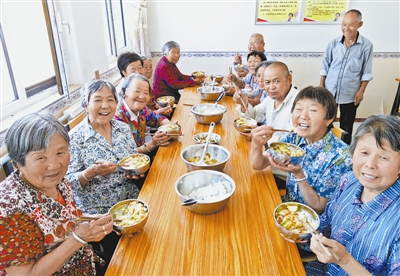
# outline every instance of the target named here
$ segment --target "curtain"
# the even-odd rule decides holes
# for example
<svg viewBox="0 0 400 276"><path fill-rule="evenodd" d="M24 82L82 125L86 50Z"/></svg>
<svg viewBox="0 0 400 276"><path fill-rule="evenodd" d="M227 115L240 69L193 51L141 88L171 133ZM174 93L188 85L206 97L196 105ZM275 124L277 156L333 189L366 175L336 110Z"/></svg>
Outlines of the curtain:
<svg viewBox="0 0 400 276"><path fill-rule="evenodd" d="M133 22L132 23L133 31L131 37L131 49L139 55L144 56L151 58L151 54L150 52L148 40L147 17L147 4L146 0L143 0L139 2L131 3L134 13L132 17Z"/></svg>

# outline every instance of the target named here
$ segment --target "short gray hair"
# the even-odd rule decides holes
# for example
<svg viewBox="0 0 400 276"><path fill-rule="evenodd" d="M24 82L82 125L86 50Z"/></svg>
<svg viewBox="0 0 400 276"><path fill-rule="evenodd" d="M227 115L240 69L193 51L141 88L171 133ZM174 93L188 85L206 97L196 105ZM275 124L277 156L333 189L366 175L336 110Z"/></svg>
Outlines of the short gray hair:
<svg viewBox="0 0 400 276"><path fill-rule="evenodd" d="M126 90L129 86L131 83L133 79L138 79L144 81L148 84L149 88L149 93L151 94L152 92L150 83L148 79L144 76L140 74L133 73L127 77L126 77L124 82L122 85L121 89L118 93L118 96L122 99L124 99L126 96L125 91L126 93Z"/></svg>
<svg viewBox="0 0 400 276"><path fill-rule="evenodd" d="M68 145L70 140L67 130L53 115L41 113L32 113L15 121L8 131L5 138L5 142L10 159L14 161L21 166L25 166L27 156L30 151L38 151L43 149L47 150L51 138L59 133L63 137Z"/></svg>
<svg viewBox="0 0 400 276"><path fill-rule="evenodd" d="M169 41L167 42L163 45L162 50L163 55L167 55L172 49L177 48L175 49L180 49L180 45L177 42L173 41Z"/></svg>
<svg viewBox="0 0 400 276"><path fill-rule="evenodd" d="M372 115L365 120L358 128L350 145L350 151L352 155L360 138L364 137L366 135L370 134L375 138L377 147L382 148L384 139L388 141L393 151L400 152L400 119L395 116L387 115Z"/></svg>
<svg viewBox="0 0 400 276"><path fill-rule="evenodd" d="M104 87L108 87L114 96L114 97L117 102L117 95L115 87L109 82L105 80L99 80L95 79L85 84L81 89L81 103L82 107L86 108L88 105L91 95L96 92L100 90Z"/></svg>
<svg viewBox="0 0 400 276"><path fill-rule="evenodd" d="M345 15L352 12L353 14L354 12L357 16L358 23L362 22L362 14L359 10L355 9L352 9L348 11L345 13Z"/></svg>

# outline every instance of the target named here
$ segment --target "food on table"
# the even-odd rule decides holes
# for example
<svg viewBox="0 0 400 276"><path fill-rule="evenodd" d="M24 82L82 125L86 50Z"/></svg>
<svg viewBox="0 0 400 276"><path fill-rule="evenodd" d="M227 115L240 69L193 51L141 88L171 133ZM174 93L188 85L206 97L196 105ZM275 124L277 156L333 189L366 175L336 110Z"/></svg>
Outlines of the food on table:
<svg viewBox="0 0 400 276"><path fill-rule="evenodd" d="M137 169L135 168L140 168L148 164L150 160L148 156L143 154L137 154L126 157L125 157L120 161L125 165L122 167L127 167Z"/></svg>
<svg viewBox="0 0 400 276"><path fill-rule="evenodd" d="M209 134L205 133L200 133L202 134L196 134L194 138L196 142L201 143L206 143L207 135ZM220 139L219 135L213 134L211 134L210 141L210 143L218 143Z"/></svg>
<svg viewBox="0 0 400 276"><path fill-rule="evenodd" d="M213 183L211 183L208 185L197 188L191 191L187 196L187 197L192 198L201 202L204 203L208 201L217 201L221 198L222 199L226 197L227 191L226 186L230 186L230 182L226 180L218 180L217 182Z"/></svg>
<svg viewBox="0 0 400 276"><path fill-rule="evenodd" d="M305 220L315 228L317 228L313 225L314 219L312 219L312 215L305 210L299 205L287 205L283 205L281 209L275 213L276 221L285 229L293 233L298 234L306 234L310 232L305 225Z"/></svg>
<svg viewBox="0 0 400 276"><path fill-rule="evenodd" d="M275 143L270 145L271 148L278 153L292 157L300 157L304 155L304 151L298 148L297 147L282 143Z"/></svg>
<svg viewBox="0 0 400 276"><path fill-rule="evenodd" d="M219 163L220 162L216 159L211 158L211 155L208 153L206 153L204 157L204 163L207 165L214 165ZM201 156L195 156L193 157L188 159L188 161L192 163L196 163L200 161Z"/></svg>
<svg viewBox="0 0 400 276"><path fill-rule="evenodd" d="M121 214L114 213L113 218L113 219L118 221L113 222L115 225L123 227L130 226L134 225L142 221L146 216L148 211L146 207L140 202L136 201L132 201L128 206L124 207L122 208L124 208Z"/></svg>

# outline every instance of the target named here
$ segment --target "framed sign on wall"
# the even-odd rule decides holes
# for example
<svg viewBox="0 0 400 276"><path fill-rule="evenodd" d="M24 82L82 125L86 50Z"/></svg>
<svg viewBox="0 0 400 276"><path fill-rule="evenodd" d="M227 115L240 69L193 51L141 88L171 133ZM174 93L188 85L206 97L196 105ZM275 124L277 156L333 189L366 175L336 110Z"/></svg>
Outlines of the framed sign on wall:
<svg viewBox="0 0 400 276"><path fill-rule="evenodd" d="M349 8L349 2L352 0L257 0L256 7L256 20L255 24L340 24L345 13Z"/></svg>

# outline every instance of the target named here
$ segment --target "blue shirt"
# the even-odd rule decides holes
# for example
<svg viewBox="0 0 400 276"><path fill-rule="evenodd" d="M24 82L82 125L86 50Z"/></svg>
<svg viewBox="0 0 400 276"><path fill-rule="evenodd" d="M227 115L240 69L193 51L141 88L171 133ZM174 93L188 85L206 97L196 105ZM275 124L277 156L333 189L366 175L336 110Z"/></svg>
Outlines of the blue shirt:
<svg viewBox="0 0 400 276"><path fill-rule="evenodd" d="M335 96L337 104L342 104L353 103L355 94L357 93L363 81L368 81L372 80L372 68L373 46L372 42L366 38L358 34L356 41L351 46L347 48L344 42L344 37L342 36L336 38L330 42L324 55L322 66L320 73L321 76L326 76L325 83L325 87Z"/></svg>
<svg viewBox="0 0 400 276"><path fill-rule="evenodd" d="M122 169L118 168L114 173L106 176L96 176L84 186L81 185L79 179L79 173L87 168L99 159L110 161L117 164L122 158L127 156L136 152L136 144L128 125L113 118L111 121L112 129L111 146L104 137L93 129L86 119L74 134L72 135L69 150L71 154L71 158L66 176L70 182L73 190L75 199L78 206L83 212L94 214L102 214L107 213L110 208L119 201L126 199L137 198L139 191L133 180L126 178Z"/></svg>
<svg viewBox="0 0 400 276"><path fill-rule="evenodd" d="M366 203L361 202L361 195L363 187L352 171L344 176L341 180L340 186L336 193L332 196L327 205L325 211L321 216L320 228L325 236L329 236L328 232L331 230L330 238L335 240L344 245L350 254L373 275L400 275L400 217L399 213L400 207L400 178L393 185L370 201ZM347 275L345 271L338 265L331 263L325 265L315 262L306 266L306 271L308 275L322 275L319 269L323 268L327 273L326 275Z"/></svg>
<svg viewBox="0 0 400 276"><path fill-rule="evenodd" d="M352 166L352 160L350 154L348 145L333 135L331 129L322 139L312 144L307 144L305 138L299 136L295 133L290 133L282 138L280 141L294 144L305 150L306 153L300 164L310 186L316 191L318 195L329 198L337 188L340 179L343 174L351 170ZM293 173L288 173L287 182L287 193L281 200L284 202L294 201L306 204L304 200L294 176Z"/></svg>

